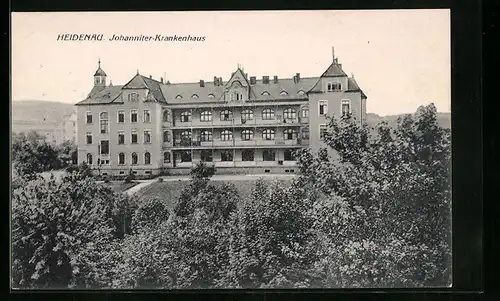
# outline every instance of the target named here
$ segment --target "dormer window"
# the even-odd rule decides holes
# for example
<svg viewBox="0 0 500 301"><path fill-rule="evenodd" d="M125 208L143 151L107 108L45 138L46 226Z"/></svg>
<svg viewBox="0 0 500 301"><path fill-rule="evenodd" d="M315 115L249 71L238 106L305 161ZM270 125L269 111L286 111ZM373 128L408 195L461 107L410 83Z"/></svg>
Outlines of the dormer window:
<svg viewBox="0 0 500 301"><path fill-rule="evenodd" d="M305 92L302 90L300 90L296 93L299 95L305 95Z"/></svg>
<svg viewBox="0 0 500 301"><path fill-rule="evenodd" d="M281 96L285 96L289 94L285 91L281 91L280 94Z"/></svg>
<svg viewBox="0 0 500 301"><path fill-rule="evenodd" d="M198 95L194 94L190 97L192 98L197 99L199 98Z"/></svg>
<svg viewBox="0 0 500 301"><path fill-rule="evenodd" d="M128 96L128 100L131 101L138 101L139 99L139 94L137 93L130 93Z"/></svg>
<svg viewBox="0 0 500 301"><path fill-rule="evenodd" d="M210 94L209 93L208 98L212 99L216 97L212 94Z"/></svg>
<svg viewBox="0 0 500 301"><path fill-rule="evenodd" d="M327 86L327 91L330 92L341 91L341 84L339 83L328 83Z"/></svg>
<svg viewBox="0 0 500 301"><path fill-rule="evenodd" d="M263 96L269 96L270 94L266 91L261 94Z"/></svg>
<svg viewBox="0 0 500 301"><path fill-rule="evenodd" d="M182 96L180 95L178 95L174 98L178 99L182 99Z"/></svg>

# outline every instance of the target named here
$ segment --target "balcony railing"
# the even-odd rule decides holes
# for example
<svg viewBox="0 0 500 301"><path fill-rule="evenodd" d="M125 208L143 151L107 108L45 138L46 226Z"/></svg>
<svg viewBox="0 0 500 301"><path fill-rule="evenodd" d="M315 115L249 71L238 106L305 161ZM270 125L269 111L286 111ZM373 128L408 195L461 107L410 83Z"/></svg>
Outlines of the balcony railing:
<svg viewBox="0 0 500 301"><path fill-rule="evenodd" d="M304 146L309 144L308 140L298 139L278 139L270 140L260 139L244 140L240 139L226 140L227 141L215 139L217 140L205 141L175 140L173 144L173 148L201 148L224 147L242 147L265 146Z"/></svg>
<svg viewBox="0 0 500 301"><path fill-rule="evenodd" d="M264 119L259 117L248 120L243 118L234 118L230 120L224 120L216 119L209 121L202 121L198 119L194 119L187 122L183 122L177 121L171 126L180 128L197 127L226 127L243 126L241 127L250 126L259 126L274 125L278 126L299 125L303 124L299 118L286 118Z"/></svg>

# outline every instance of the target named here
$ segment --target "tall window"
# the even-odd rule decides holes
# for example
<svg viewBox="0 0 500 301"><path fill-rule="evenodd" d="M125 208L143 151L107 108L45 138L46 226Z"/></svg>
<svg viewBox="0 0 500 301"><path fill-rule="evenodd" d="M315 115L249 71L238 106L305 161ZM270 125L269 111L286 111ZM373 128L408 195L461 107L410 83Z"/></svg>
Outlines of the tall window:
<svg viewBox="0 0 500 301"><path fill-rule="evenodd" d="M92 124L93 122L92 116L92 112L86 112L86 123L88 124Z"/></svg>
<svg viewBox="0 0 500 301"><path fill-rule="evenodd" d="M86 157L87 161L87 164L92 165L93 162L92 161L93 157L92 159L92 154L88 153L87 153Z"/></svg>
<svg viewBox="0 0 500 301"><path fill-rule="evenodd" d="M285 140L289 140L296 139L297 138L297 134L295 129L289 128L284 130L284 138Z"/></svg>
<svg viewBox="0 0 500 301"><path fill-rule="evenodd" d="M136 153L132 153L131 158L132 160L131 161L132 165L137 165L138 163L138 155Z"/></svg>
<svg viewBox="0 0 500 301"><path fill-rule="evenodd" d="M109 132L109 125L108 114L107 112L103 112L101 113L100 114L100 132L101 134L105 134Z"/></svg>
<svg viewBox="0 0 500 301"><path fill-rule="evenodd" d="M192 132L190 131L183 131L180 136L181 140L181 142L189 142L190 144L192 137Z"/></svg>
<svg viewBox="0 0 500 301"><path fill-rule="evenodd" d="M301 118L308 118L309 116L309 108L307 107L303 107L301 110Z"/></svg>
<svg viewBox="0 0 500 301"><path fill-rule="evenodd" d="M118 144L124 144L125 142L125 135L123 131L119 131L121 132L118 132Z"/></svg>
<svg viewBox="0 0 500 301"><path fill-rule="evenodd" d="M307 127L303 127L305 128L302 128L301 133L302 131L302 139L309 139L309 128Z"/></svg>
<svg viewBox="0 0 500 301"><path fill-rule="evenodd" d="M124 165L125 163L125 154L123 153L119 153L118 160L119 161L118 164L120 165Z"/></svg>
<svg viewBox="0 0 500 301"><path fill-rule="evenodd" d="M204 142L208 141L212 141L212 132L207 130L203 131L202 131L200 135L200 141Z"/></svg>
<svg viewBox="0 0 500 301"><path fill-rule="evenodd" d="M233 151L231 150L221 150L221 161L233 161Z"/></svg>
<svg viewBox="0 0 500 301"><path fill-rule="evenodd" d="M274 150L266 149L262 151L263 157L263 161L275 161L276 159L276 155Z"/></svg>
<svg viewBox="0 0 500 301"><path fill-rule="evenodd" d="M296 110L293 108L286 108L283 113L283 118L286 119L295 119L297 114L296 115Z"/></svg>
<svg viewBox="0 0 500 301"><path fill-rule="evenodd" d="M128 96L128 100L131 101L138 101L139 99L139 94L137 93L130 93Z"/></svg>
<svg viewBox="0 0 500 301"><path fill-rule="evenodd" d="M164 152L164 163L170 163L171 159L170 152Z"/></svg>
<svg viewBox="0 0 500 301"><path fill-rule="evenodd" d="M221 133L221 140L224 141L228 141L233 140L232 132L229 130L223 130Z"/></svg>
<svg viewBox="0 0 500 301"><path fill-rule="evenodd" d="M169 110L165 110L163 113L163 121L165 122L169 122L170 120L170 112Z"/></svg>
<svg viewBox="0 0 500 301"><path fill-rule="evenodd" d="M319 115L322 116L327 114L328 110L327 105L327 101L325 100L320 100L319 103Z"/></svg>
<svg viewBox="0 0 500 301"><path fill-rule="evenodd" d="M241 112L241 119L243 122L247 120L253 120L254 118L254 112L251 110L246 109Z"/></svg>
<svg viewBox="0 0 500 301"><path fill-rule="evenodd" d="M269 109L264 109L262 112L262 119L265 120L271 120L275 118L275 114L273 109L267 108Z"/></svg>
<svg viewBox="0 0 500 301"><path fill-rule="evenodd" d="M246 129L241 132L241 139L244 140L253 140L253 131L251 130Z"/></svg>
<svg viewBox="0 0 500 301"><path fill-rule="evenodd" d="M348 100L342 100L341 104L341 108L342 116L347 116L351 113L350 106L350 101Z"/></svg>
<svg viewBox="0 0 500 301"><path fill-rule="evenodd" d="M148 144L151 143L151 131L149 130L145 130L144 133L144 143Z"/></svg>
<svg viewBox="0 0 500 301"><path fill-rule="evenodd" d="M192 160L191 151L185 151L181 152L181 162L191 162Z"/></svg>
<svg viewBox="0 0 500 301"><path fill-rule="evenodd" d="M131 110L131 119L130 119L132 123L136 123L138 119L138 115L137 110Z"/></svg>
<svg viewBox="0 0 500 301"><path fill-rule="evenodd" d="M220 117L221 121L230 121L232 118L232 112L229 110L223 110L222 112L221 110Z"/></svg>
<svg viewBox="0 0 500 301"><path fill-rule="evenodd" d="M242 152L242 161L254 161L254 150L250 149L244 149Z"/></svg>
<svg viewBox="0 0 500 301"><path fill-rule="evenodd" d="M211 150L202 150L200 155L201 157L201 161L204 162L211 162L213 161L213 157L212 152Z"/></svg>
<svg viewBox="0 0 500 301"><path fill-rule="evenodd" d="M284 161L293 161L294 159L294 154L293 150L287 149L284 152Z"/></svg>
<svg viewBox="0 0 500 301"><path fill-rule="evenodd" d="M170 131L164 131L163 134L163 142L170 142Z"/></svg>
<svg viewBox="0 0 500 301"><path fill-rule="evenodd" d="M144 123L150 123L151 121L151 114L149 110L144 110Z"/></svg>
<svg viewBox="0 0 500 301"><path fill-rule="evenodd" d="M88 144L92 144L92 134L91 132L87 132L86 135L86 143Z"/></svg>
<svg viewBox="0 0 500 301"><path fill-rule="evenodd" d="M274 140L275 138L275 134L274 130L270 129L265 129L262 133L262 138L265 140Z"/></svg>
<svg viewBox="0 0 500 301"><path fill-rule="evenodd" d="M131 133L131 143L133 144L137 144L138 142L138 135L136 130L132 130Z"/></svg>
<svg viewBox="0 0 500 301"><path fill-rule="evenodd" d="M339 83L328 83L327 86L327 90L328 92L339 91L341 90L341 84Z"/></svg>
<svg viewBox="0 0 500 301"><path fill-rule="evenodd" d="M321 125L320 125L319 129L320 139L324 139L325 135L327 131L327 126L323 124Z"/></svg>
<svg viewBox="0 0 500 301"><path fill-rule="evenodd" d="M109 155L109 140L101 140L100 147L100 151L101 149L100 154L103 155Z"/></svg>
<svg viewBox="0 0 500 301"><path fill-rule="evenodd" d="M151 164L151 154L148 152L147 151L144 155L144 164L147 165Z"/></svg>
<svg viewBox="0 0 500 301"><path fill-rule="evenodd" d="M125 112L123 110L119 110L121 111L118 111L118 123L124 123L125 121Z"/></svg>
<svg viewBox="0 0 500 301"><path fill-rule="evenodd" d="M189 111L184 111L186 112L182 112L180 116L180 122L190 122L191 120L191 112Z"/></svg>
<svg viewBox="0 0 500 301"><path fill-rule="evenodd" d="M210 111L204 111L202 112L201 112L200 116L200 120L206 122L208 122L212 120L212 112Z"/></svg>

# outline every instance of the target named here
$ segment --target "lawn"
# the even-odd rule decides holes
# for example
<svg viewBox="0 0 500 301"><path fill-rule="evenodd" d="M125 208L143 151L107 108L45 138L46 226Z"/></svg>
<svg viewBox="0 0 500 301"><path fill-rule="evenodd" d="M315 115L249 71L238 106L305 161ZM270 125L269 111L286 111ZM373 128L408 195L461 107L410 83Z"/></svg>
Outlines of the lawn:
<svg viewBox="0 0 500 301"><path fill-rule="evenodd" d="M177 200L180 195L182 190L190 182L186 181L166 181L162 182L155 182L148 186L144 188L137 193L139 200L143 200L151 198L156 198L164 200L169 206L173 206L174 202ZM240 195L242 199L250 197L252 189L254 186L256 180L236 180L232 181L212 180L211 182L215 184L220 183L230 183L235 185L238 190ZM280 180L285 182L288 180Z"/></svg>
<svg viewBox="0 0 500 301"><path fill-rule="evenodd" d="M137 185L138 183L139 182L134 182L126 183L123 181L112 181L108 183L114 191L119 192L123 192Z"/></svg>

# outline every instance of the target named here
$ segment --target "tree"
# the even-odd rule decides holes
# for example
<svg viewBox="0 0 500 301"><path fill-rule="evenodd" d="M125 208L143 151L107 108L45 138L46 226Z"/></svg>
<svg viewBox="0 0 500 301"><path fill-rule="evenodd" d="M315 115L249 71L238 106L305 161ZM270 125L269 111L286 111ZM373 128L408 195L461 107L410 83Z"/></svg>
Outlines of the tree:
<svg viewBox="0 0 500 301"><path fill-rule="evenodd" d="M132 226L135 232L151 231L151 230L156 228L163 222L168 220L169 215L169 210L164 201L155 198L151 198L140 203L134 213L132 221Z"/></svg>

